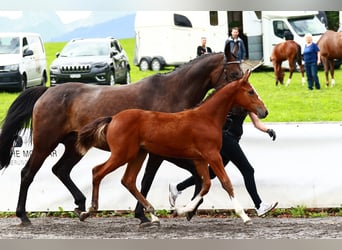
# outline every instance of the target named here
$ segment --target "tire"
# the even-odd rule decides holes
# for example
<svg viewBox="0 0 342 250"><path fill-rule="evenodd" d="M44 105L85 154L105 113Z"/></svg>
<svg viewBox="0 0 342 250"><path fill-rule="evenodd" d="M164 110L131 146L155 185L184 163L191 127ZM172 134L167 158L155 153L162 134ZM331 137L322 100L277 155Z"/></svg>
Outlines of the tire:
<svg viewBox="0 0 342 250"><path fill-rule="evenodd" d="M24 91L26 89L27 85L27 80L26 75L22 75L21 80L21 82L18 88L19 91Z"/></svg>
<svg viewBox="0 0 342 250"><path fill-rule="evenodd" d="M129 84L131 82L130 71L127 67L126 75L125 79L124 84Z"/></svg>
<svg viewBox="0 0 342 250"><path fill-rule="evenodd" d="M47 78L45 74L43 74L41 79L41 83L40 86L46 86Z"/></svg>
<svg viewBox="0 0 342 250"><path fill-rule="evenodd" d="M162 66L160 60L158 58L154 58L151 63L151 69L154 71L158 71L162 69Z"/></svg>
<svg viewBox="0 0 342 250"><path fill-rule="evenodd" d="M141 59L139 66L140 71L145 71L149 70L150 66L149 68L149 64L148 60L143 58L144 59Z"/></svg>
<svg viewBox="0 0 342 250"><path fill-rule="evenodd" d="M115 84L115 75L113 71L110 71L109 78L109 84L110 86L114 86Z"/></svg>

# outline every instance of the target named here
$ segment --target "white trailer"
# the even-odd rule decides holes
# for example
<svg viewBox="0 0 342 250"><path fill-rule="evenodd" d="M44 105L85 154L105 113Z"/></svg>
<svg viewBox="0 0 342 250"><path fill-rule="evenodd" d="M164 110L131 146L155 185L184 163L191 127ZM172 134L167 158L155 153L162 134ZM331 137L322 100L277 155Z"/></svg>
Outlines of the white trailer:
<svg viewBox="0 0 342 250"><path fill-rule="evenodd" d="M197 46L200 45L202 35L206 36L208 45L214 51L222 51L227 34L228 28L226 20L224 17L225 12L193 11L180 11L176 12L168 11L137 11L135 19L135 33L136 42L134 60L134 64L140 67L141 71L149 69L158 70L166 65L178 66L196 57Z"/></svg>
<svg viewBox="0 0 342 250"><path fill-rule="evenodd" d="M271 67L270 55L274 46L284 40L284 35L285 31L290 31L295 41L301 45L302 49L304 48L304 35L307 33L312 33L315 43L326 29L317 17L318 11L181 11L177 12L173 11L138 11L136 14L135 24L136 42L134 58L134 64L142 70L158 70L167 65L177 66L196 58L196 50L202 36L207 36L207 46L211 47L214 52L218 52L223 51L225 41L230 34L231 28L235 26L239 27L241 37L244 41L247 49L247 59L244 64L244 68L254 68L260 65ZM285 62L284 67L289 67Z"/></svg>

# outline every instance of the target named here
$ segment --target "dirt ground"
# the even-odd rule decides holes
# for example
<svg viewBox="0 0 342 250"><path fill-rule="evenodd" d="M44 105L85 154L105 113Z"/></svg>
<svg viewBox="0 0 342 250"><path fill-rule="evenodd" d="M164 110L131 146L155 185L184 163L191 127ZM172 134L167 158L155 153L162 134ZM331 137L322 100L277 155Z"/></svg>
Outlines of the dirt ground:
<svg viewBox="0 0 342 250"><path fill-rule="evenodd" d="M83 223L76 218L44 217L30 219L33 225L26 227L21 227L19 218L0 218L0 238L3 239L342 239L342 217L332 216L321 218L276 218L268 217L264 218L252 217L252 223L244 225L240 218L215 218L196 216L189 222L184 217L166 218L160 218L161 227L145 228L140 228L137 219L124 217L116 217L93 217L89 218Z"/></svg>

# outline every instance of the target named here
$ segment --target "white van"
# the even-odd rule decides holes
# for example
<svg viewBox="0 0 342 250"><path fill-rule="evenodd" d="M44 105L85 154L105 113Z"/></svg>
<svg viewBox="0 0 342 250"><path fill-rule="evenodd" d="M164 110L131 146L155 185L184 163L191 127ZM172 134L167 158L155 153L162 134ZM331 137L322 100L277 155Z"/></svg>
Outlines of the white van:
<svg viewBox="0 0 342 250"><path fill-rule="evenodd" d="M47 66L45 49L40 35L35 33L0 33L0 89L15 89L21 91L29 87L40 85L45 85L47 81Z"/></svg>

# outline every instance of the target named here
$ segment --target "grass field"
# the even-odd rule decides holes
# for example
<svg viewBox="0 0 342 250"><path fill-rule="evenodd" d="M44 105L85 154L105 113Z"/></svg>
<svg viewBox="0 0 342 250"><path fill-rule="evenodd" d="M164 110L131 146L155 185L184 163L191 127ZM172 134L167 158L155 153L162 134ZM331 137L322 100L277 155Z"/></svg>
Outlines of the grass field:
<svg viewBox="0 0 342 250"><path fill-rule="evenodd" d="M317 90L309 91L306 85L302 87L300 73L295 72L290 86L286 87L282 85L276 87L273 72L272 70L261 70L253 72L250 78L250 82L253 83L259 94L269 109L269 116L263 121L268 122L309 122L332 121L342 121L342 69L335 71L336 86L333 88L326 88L324 84L325 80L323 71L319 71L319 76L321 83L322 89L318 91ZM135 39L122 39L120 41L129 56L131 67L131 78L133 83L143 78L156 73L151 71L141 72L133 63ZM19 93L0 92L0 120L3 120L9 107ZM62 50L65 43L46 43L45 46L47 54L48 68L55 57L56 53ZM168 72L174 68L170 67L160 72ZM288 76L288 72L286 72L285 81Z"/></svg>

